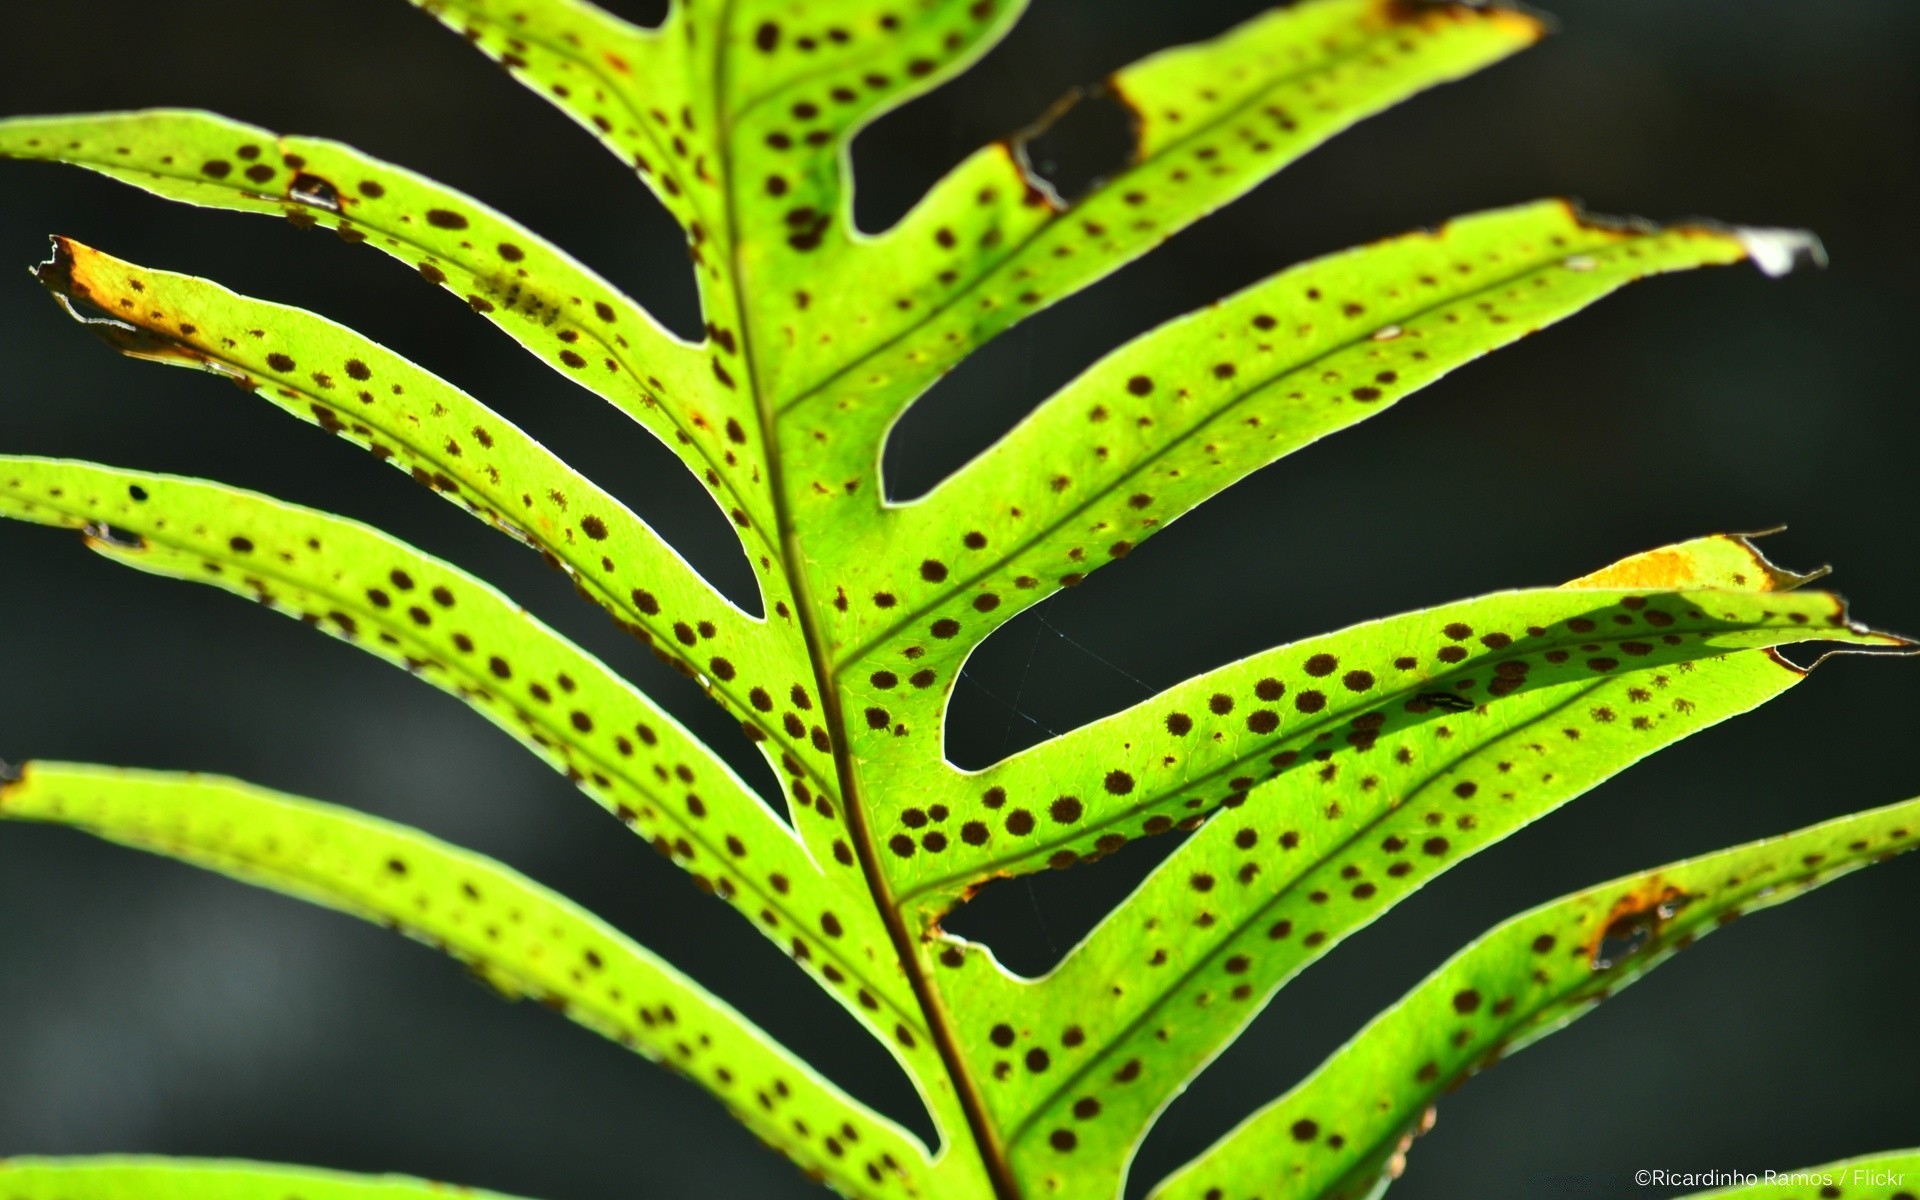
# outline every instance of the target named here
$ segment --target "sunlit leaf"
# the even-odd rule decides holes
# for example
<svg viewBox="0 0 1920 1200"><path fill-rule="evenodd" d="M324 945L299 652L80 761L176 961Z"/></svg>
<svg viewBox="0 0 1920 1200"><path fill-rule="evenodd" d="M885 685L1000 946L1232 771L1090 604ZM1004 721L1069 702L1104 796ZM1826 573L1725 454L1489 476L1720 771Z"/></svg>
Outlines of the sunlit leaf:
<svg viewBox="0 0 1920 1200"><path fill-rule="evenodd" d="M1154 55L1120 71L1100 85L1107 102L1124 106L1133 150L1093 192L1067 206L1021 164L1024 142L993 142L959 165L895 229L826 267L762 281L765 319L788 346L774 390L779 409L800 431L807 469L823 489L804 519L817 536L831 536L851 504L827 504L844 480L867 470L885 429L909 402L980 344L1034 312L1086 286L1257 184L1335 133L1420 90L1472 72L1531 44L1542 31L1535 18L1504 9L1377 0L1309 0L1262 15L1214 40Z"/></svg>
<svg viewBox="0 0 1920 1200"><path fill-rule="evenodd" d="M830 759L818 746L818 721L793 700L793 687L809 673L807 653L786 599L778 599L764 622L749 617L720 595L626 506L497 414L446 381L342 326L300 310L244 297L210 282L128 264L70 239L55 239L55 256L36 273L73 314L117 349L134 357L207 370L307 421L360 446L538 551L663 660L702 684L766 750L772 763L799 763L804 782L793 798L838 793Z"/></svg>
<svg viewBox="0 0 1920 1200"><path fill-rule="evenodd" d="M688 232L710 308L765 307L758 288L737 297L735 270L802 272L847 247L845 142L866 121L945 80L996 42L1025 7L1024 0L951 0L882 6L866 0L737 0L729 4L675 3L659 30L636 27L576 0L412 0L462 34L537 94L559 107L636 171Z"/></svg>
<svg viewBox="0 0 1920 1200"><path fill-rule="evenodd" d="M913 667L936 686L898 690L887 700L913 728L939 706L971 647L1014 614L1127 554L1173 520L1249 473L1335 431L1372 417L1455 368L1582 309L1628 282L1662 272L1737 261L1747 256L1743 233L1697 226L1666 229L1603 222L1553 201L1473 216L1299 266L1219 303L1165 325L1112 353L1056 394L1004 438L921 501L886 513L888 554L858 560L840 581L855 603L832 626L837 656L854 679L896 664L909 646L923 650ZM935 579L922 570L929 557L943 564Z"/></svg>
<svg viewBox="0 0 1920 1200"><path fill-rule="evenodd" d="M1908 801L1615 880L1551 902L1490 930L1385 1012L1297 1087L1268 1105L1152 1192L1156 1200L1192 1200L1259 1189L1274 1200L1322 1200L1371 1194L1384 1164L1397 1174L1396 1156L1440 1095L1477 1070L1562 1027L1692 942L1745 913L1784 902L1852 870L1920 845L1920 801ZM1828 1196L1887 1196L1899 1189L1855 1191L1816 1193ZM1769 1189L1765 1194L1813 1196L1817 1187L1800 1192Z"/></svg>
<svg viewBox="0 0 1920 1200"><path fill-rule="evenodd" d="M1196 676L1128 709L1037 745L981 772L943 774L891 808L876 807L874 829L889 845L888 873L900 898L935 914L990 877L1064 866L1111 852L1136 837L1192 826L1220 806L1239 807L1267 780L1290 775L1288 788L1345 796L1359 773L1368 793L1399 772L1425 772L1435 760L1449 761L1479 737L1499 734L1581 697L1609 696L1625 737L1655 745L1655 727L1686 724L1712 700L1670 689L1697 661L1732 651L1815 639L1893 645L1899 640L1850 626L1834 597L1823 593L1773 594L1736 590L1648 591L1582 588L1502 593L1370 623L1277 648ZM1590 737L1573 750L1607 756Z"/></svg>
<svg viewBox="0 0 1920 1200"><path fill-rule="evenodd" d="M722 761L651 700L484 582L363 525L217 484L53 460L0 457L0 515L83 530L90 548L142 571L210 583L274 608L398 665L460 698L545 759L693 876L696 883L731 903L826 984L830 992L909 1060L927 1058L925 1021L893 962L892 948L850 851L816 865L792 834ZM801 820L839 821L824 804L801 813Z"/></svg>
<svg viewBox="0 0 1920 1200"><path fill-rule="evenodd" d="M43 159L82 166L170 199L203 206L284 217L299 227L332 229L350 243L370 245L417 269L427 282L450 291L558 371L606 398L659 438L713 489L722 508L738 513L736 523L766 530L770 517L762 446L751 403L730 385L720 345L709 354L668 334L632 300L547 241L471 197L331 140L281 135L204 112L156 110L87 116L31 117L0 121L0 157Z"/></svg>
<svg viewBox="0 0 1920 1200"><path fill-rule="evenodd" d="M478 1200L513 1200L501 1194L397 1175L372 1176L233 1160L196 1160L138 1156L30 1157L0 1158L0 1186L11 1200L286 1200L290 1195L306 1200Z"/></svg>
<svg viewBox="0 0 1920 1200"><path fill-rule="evenodd" d="M1893 644L1899 640L1847 626L1830 594L1703 590L1626 593L1584 587L1498 596L1379 622L1262 655L1201 677L1061 741L1088 734L1083 756L1048 760L1049 744L1030 752L1031 768L978 802L996 804L990 842L1030 841L1053 867L1113 850L1131 838L1205 823L1046 977L1031 983L1008 977L982 948L953 941L944 986L968 1015L961 1033L1017 1169L1068 1196L1114 1190L1131 1151L1164 1104L1247 1024L1282 983L1432 878L1664 746L1765 701L1798 681L1804 672L1756 648L1808 639ZM1725 565L1710 541L1670 548L1667 555ZM1086 762L1086 754L1127 749L1120 762Z"/></svg>
<svg viewBox="0 0 1920 1200"><path fill-rule="evenodd" d="M705 326L698 344L676 337L584 266L476 200L332 141L282 136L203 112L163 111L0 120L0 157L70 162L187 204L280 216L395 256L664 441L729 517L758 581L761 618L730 604L619 501L460 389L332 321L60 241L39 274L76 316L126 354L209 370L379 456L544 554L584 595L721 703L780 773L794 829L649 698L482 582L366 526L213 483L57 460L0 457L0 514L82 531L95 551L153 573L212 583L304 619L452 692L554 765L754 923L885 1043L917 1084L940 1143L932 1158L613 931L569 906L551 945L481 916L502 894L565 905L497 867L372 820L228 783L43 766L0 782L11 815L56 819L409 928L513 990L562 1001L573 1015L702 1079L799 1164L848 1195L1111 1200L1151 1119L1288 978L1425 881L1654 750L1768 699L1802 676L1772 647L1815 641L1901 647L1732 536L1666 546L1556 589L1498 593L1310 638L1224 666L976 773L944 759L946 705L965 656L1006 619L1110 561L1247 474L1644 275L1748 258L1773 275L1820 251L1801 233L1599 221L1557 201L1489 212L1311 262L1137 338L1096 364L926 498L893 505L879 470L883 438L904 409L991 337L1123 266L1370 113L1513 54L1543 32L1538 17L1476 0L1304 0L1123 69L962 161L890 230L854 228L850 140L863 126L972 64L1009 30L1024 0L672 0L658 29L634 25L580 0L414 0L599 139L649 186L686 233ZM1045 979L1019 981L938 922L989 880L1098 858L1137 836L1192 834ZM16 1160L0 1167L0 1193L42 1200L138 1193L269 1199L419 1188L231 1164ZM1433 1079L1395 1089L1375 1131L1295 1140L1298 1126L1195 1165L1246 1171L1312 1145L1333 1189L1377 1183L1426 1094L1527 1029L1451 1044ZM1105 120L1119 134L1110 158L1065 172L1051 162L1079 122ZM641 994L674 989L683 1045ZM1705 898L1656 919L1662 937L1711 908ZM1516 999L1494 1018L1564 1019Z"/></svg>
<svg viewBox="0 0 1920 1200"><path fill-rule="evenodd" d="M700 1083L765 1141L852 1195L910 1195L922 1186L927 1157L904 1133L834 1087L736 1012L604 921L499 863L390 822L218 778L133 772L54 763L29 763L18 781L0 786L0 818L67 824L113 841L173 857L386 925L446 951L503 994L539 1001Z"/></svg>
<svg viewBox="0 0 1920 1200"><path fill-rule="evenodd" d="M1833 1196L1851 1200L1915 1200L1920 1197L1920 1149L1874 1154L1808 1168L1748 1172L1758 1179L1694 1194L1692 1200L1832 1200Z"/></svg>

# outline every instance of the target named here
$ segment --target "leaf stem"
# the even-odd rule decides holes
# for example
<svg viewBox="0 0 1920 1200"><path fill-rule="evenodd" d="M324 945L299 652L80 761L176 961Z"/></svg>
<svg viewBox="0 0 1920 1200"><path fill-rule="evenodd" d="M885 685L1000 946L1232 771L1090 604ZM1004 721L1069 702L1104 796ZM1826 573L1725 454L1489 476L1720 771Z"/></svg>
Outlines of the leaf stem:
<svg viewBox="0 0 1920 1200"><path fill-rule="evenodd" d="M886 880L859 795L858 773L851 757L834 666L819 631L796 530L789 515L777 416L759 379L751 323L746 314L739 256L739 229L731 155L731 124L727 89L728 45L736 0L724 0L715 41L716 147L721 163L728 242L726 260L743 361L767 455L769 492L783 563L830 738L847 833L874 904L925 1019L928 1030L947 1073L996 1200L1021 1200L1021 1191L977 1085L965 1062L942 1000Z"/></svg>

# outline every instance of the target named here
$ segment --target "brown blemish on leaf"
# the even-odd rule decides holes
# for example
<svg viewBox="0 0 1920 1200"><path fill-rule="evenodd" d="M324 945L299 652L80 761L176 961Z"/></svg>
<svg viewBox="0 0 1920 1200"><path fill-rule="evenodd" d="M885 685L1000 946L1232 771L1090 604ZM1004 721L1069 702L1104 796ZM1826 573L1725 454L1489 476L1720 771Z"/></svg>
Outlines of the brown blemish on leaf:
<svg viewBox="0 0 1920 1200"><path fill-rule="evenodd" d="M132 357L158 362L207 365L210 355L178 334L165 328L163 316L147 305L109 313L94 297L98 291L116 291L118 287L96 288L97 277L93 275L102 257L94 250L64 237L52 238L52 257L33 268L34 277L52 293L69 315L116 349ZM102 314L94 317L88 310Z"/></svg>
<svg viewBox="0 0 1920 1200"><path fill-rule="evenodd" d="M1639 883L1634 890L1617 899L1604 922L1599 924L1584 948L1588 963L1595 972L1607 970L1642 952L1658 938L1663 926L1696 898L1654 877Z"/></svg>

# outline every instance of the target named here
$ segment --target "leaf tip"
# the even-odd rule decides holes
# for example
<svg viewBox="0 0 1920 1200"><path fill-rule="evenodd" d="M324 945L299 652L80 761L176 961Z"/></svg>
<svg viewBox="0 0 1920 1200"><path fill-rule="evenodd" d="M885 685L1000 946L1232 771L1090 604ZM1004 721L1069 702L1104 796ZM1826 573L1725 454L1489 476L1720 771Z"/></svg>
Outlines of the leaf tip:
<svg viewBox="0 0 1920 1200"><path fill-rule="evenodd" d="M1829 263L1826 250L1818 237L1809 231L1796 229L1753 227L1736 227L1730 231L1749 260L1764 274L1771 278L1782 277L1803 266L1823 268Z"/></svg>
<svg viewBox="0 0 1920 1200"><path fill-rule="evenodd" d="M183 362L199 366L210 365L206 355L179 336L161 329L158 310L135 311L124 296L117 308L109 308L105 298L126 286L114 278L112 268L128 266L68 236L52 235L50 258L31 268L31 273L77 323L81 324L117 350L132 357L162 362ZM133 321L112 314L125 311L133 314ZM131 286L137 290L143 286L135 280Z"/></svg>
<svg viewBox="0 0 1920 1200"><path fill-rule="evenodd" d="M1768 558L1754 543L1758 539L1785 532L1788 527L1784 523L1761 529L1722 535L1740 549L1749 559L1753 567L1761 573L1765 581L1760 590L1767 591L1791 591L1829 576L1833 570L1831 564L1823 564L1806 572L1799 572L1780 566Z"/></svg>
<svg viewBox="0 0 1920 1200"><path fill-rule="evenodd" d="M74 260L73 248L75 244L71 239L61 235L49 235L49 258L30 267L28 272L39 282L51 291L62 295L70 293Z"/></svg>

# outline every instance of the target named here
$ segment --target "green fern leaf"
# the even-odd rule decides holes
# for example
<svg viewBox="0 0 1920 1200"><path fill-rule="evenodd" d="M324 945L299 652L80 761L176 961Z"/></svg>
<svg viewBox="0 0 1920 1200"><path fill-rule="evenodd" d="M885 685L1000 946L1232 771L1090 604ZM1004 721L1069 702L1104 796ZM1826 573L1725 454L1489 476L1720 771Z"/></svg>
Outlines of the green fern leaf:
<svg viewBox="0 0 1920 1200"><path fill-rule="evenodd" d="M1491 713L1498 728L1515 719L1513 694L1550 708L1569 686L1584 696L1613 682L1640 688L1656 673L1732 650L1801 640L1810 628L1846 641L1887 644L1898 640L1850 628L1830 597L1598 592L1584 588L1503 594L1372 623L1266 652L1191 679L1125 711L1046 742L978 773L949 775L894 810L876 809L875 830L889 838L895 887L904 901L918 901L930 919L986 879L1094 859L1137 837L1195 825L1218 806L1238 807L1259 783L1303 764L1343 791L1347 786L1326 747L1348 756L1452 761L1462 728ZM929 846L915 840L931 803L958 833ZM1696 711L1661 703L1661 720ZM1476 714L1448 721L1458 708Z"/></svg>
<svg viewBox="0 0 1920 1200"><path fill-rule="evenodd" d="M1693 1194L1690 1200L1759 1200L1763 1198L1844 1196L1850 1200L1913 1200L1920 1195L1920 1148L1865 1156L1803 1169L1762 1173L1753 1181Z"/></svg>
<svg viewBox="0 0 1920 1200"><path fill-rule="evenodd" d="M563 772L711 891L742 911L929 1078L937 1077L938 1062L925 1061L926 1025L892 960L888 938L851 860L818 864L731 770L652 701L482 581L363 525L215 484L68 462L0 456L0 514L84 531L91 549L143 571L209 583L265 604L373 653L456 695Z"/></svg>
<svg viewBox="0 0 1920 1200"><path fill-rule="evenodd" d="M360 1176L339 1172L228 1160L195 1160L132 1156L17 1157L0 1160L0 1182L12 1200L268 1200L297 1196L307 1200L443 1200L451 1194L467 1200L513 1200L499 1193L463 1188L402 1176Z"/></svg>
<svg viewBox="0 0 1920 1200"><path fill-rule="evenodd" d="M910 1193L924 1186L927 1153L902 1131L838 1090L728 1006L596 917L498 863L389 822L216 778L131 772L40 762L0 790L0 818L63 823L126 845L161 853L389 926L446 951L508 997L530 997L692 1079L711 1092L762 1139L851 1195ZM795 1125L822 1131L819 1141L794 1136Z"/></svg>
<svg viewBox="0 0 1920 1200"><path fill-rule="evenodd" d="M1920 846L1920 799L1844 817L1798 831L1600 884L1520 915L1483 935L1385 1012L1297 1087L1264 1108L1152 1192L1154 1200L1197 1200L1208 1195L1243 1193L1286 1180L1277 1197L1330 1198L1371 1194L1383 1172L1398 1174L1396 1159L1437 1097L1474 1072L1567 1024L1694 941L1741 915L1787 901L1843 874Z"/></svg>
<svg viewBox="0 0 1920 1200"><path fill-rule="evenodd" d="M1880 645L1894 639L1837 624L1831 596L1767 591L1781 574L1740 539L1714 538L1657 551L1600 573L1618 583L1645 575L1647 563L1694 565L1709 582L1737 573L1755 589L1642 593L1581 587L1497 596L1374 623L1258 656L1207 675L981 774L999 819L989 843L1038 843L1002 871L1062 865L1180 825L1199 829L1047 976L1031 983L1007 976L984 948L949 939L945 988L969 1014L962 1035L1017 1168L1063 1195L1106 1196L1119 1180L1082 1164L1125 1164L1156 1113L1247 1024L1279 985L1435 876L1655 750L1774 697L1804 676L1778 657L1744 648L1801 640L1808 624L1830 627L1838 640Z"/></svg>
<svg viewBox="0 0 1920 1200"><path fill-rule="evenodd" d="M1411 234L1291 269L1234 297L1160 327L1108 356L1047 401L1012 432L920 501L885 513L886 554L864 558L841 584L854 603L832 627L841 669L849 679L868 679L875 668L893 670L913 649L913 687L861 689L915 730L929 724L971 648L1009 617L1125 555L1179 516L1249 473L1328 434L1366 419L1464 363L1561 319L1634 279L1661 272L1741 260L1750 235L1689 225L1667 230L1596 223L1559 201L1459 219L1436 232Z"/></svg>
<svg viewBox="0 0 1920 1200"><path fill-rule="evenodd" d="M819 509L802 509L801 524L823 536L854 515L842 500L843 482L863 477L888 426L915 396L990 337L1106 275L1252 187L1338 131L1427 87L1470 73L1534 42L1542 30L1534 19L1513 11L1375 0L1310 0L1257 18L1215 40L1154 55L1111 76L1100 89L1129 112L1133 133L1132 156L1089 194L1068 205L1022 163L1027 135L988 145L958 166L891 231L852 246L837 269L806 260L764 279L762 300L792 363L767 380L779 411L794 425Z"/></svg>
<svg viewBox="0 0 1920 1200"><path fill-rule="evenodd" d="M537 551L664 661L703 685L788 774L796 763L806 786L795 790L795 818L821 855L831 855L841 827L799 800L814 793L833 794L837 784L818 744L826 735L792 691L805 672L806 652L788 607L779 600L770 620L756 621L723 598L626 507L509 422L445 381L341 326L299 310L244 297L206 281L135 266L68 239L56 239L54 256L36 274L79 320L129 356L207 370L365 449Z"/></svg>
<svg viewBox="0 0 1920 1200"><path fill-rule="evenodd" d="M0 157L57 161L82 166L169 199L207 207L283 217L298 227L331 229L349 243L369 245L415 268L427 282L447 289L560 371L603 396L665 441L697 472L709 466L702 449L677 435L691 430L697 408L662 403L666 395L711 401L709 379L696 351L664 331L632 301L548 242L472 198L333 141L280 135L210 113L172 110L97 115L18 118L0 122Z"/></svg>
<svg viewBox="0 0 1920 1200"><path fill-rule="evenodd" d="M1471 73L1535 41L1535 17L1446 0L1307 0L1116 72L1079 101L1124 110L1131 150L1082 195L1065 195L1028 160L1061 109L956 166L891 230L852 224L849 138L880 115L964 69L1007 33L1023 0L678 0L657 29L621 21L581 0L416 0L609 148L679 222L693 258L706 333L688 342L596 275L483 203L332 141L278 135L203 112L158 111L0 121L0 156L75 163L170 199L279 217L372 245L452 293L558 371L631 417L703 481L754 571L762 614L724 598L608 490L588 480L475 398L332 321L67 241L37 273L74 316L125 354L213 372L406 471L540 554L661 658L698 682L777 768L791 829L710 750L608 668L474 577L359 523L216 484L86 463L0 456L0 515L82 531L93 549L141 570L210 583L295 615L458 696L589 792L791 955L887 1046L921 1092L937 1135L931 1150L823 1082L793 1056L637 945L507 870L423 835L238 783L40 764L0 779L0 816L60 822L398 925L450 951L505 989L562 1002L572 1016L695 1077L813 1175L852 1197L1113 1199L1134 1149L1169 1098L1240 1031L1281 984L1426 881L1645 755L1784 691L1805 674L1773 651L1803 641L1907 649L1903 640L1852 625L1838 599L1718 536L1658 549L1556 589L1509 591L1351 627L1199 674L1144 702L973 773L943 758L951 687L967 657L997 626L1103 565L1247 474L1647 275L1749 259L1770 273L1819 255L1805 235L1590 219L1562 201L1471 216L1288 270L1115 350L931 494L893 504L879 475L891 424L947 370L1013 324L1103 277L1243 193L1341 129L1428 87ZM1310 1154L1302 1198L1375 1187L1435 1086L1565 1019L1711 915L1765 898L1746 885L1691 881L1630 960L1598 970L1568 955L1542 980L1500 977L1521 958L1498 932L1441 971L1457 1014L1477 1016L1461 1044L1399 1064L1384 1109L1310 1118L1273 1116L1297 1099L1319 1110L1365 1090L1309 1080L1162 1189L1207 1196ZM939 920L976 888L1108 854L1128 839L1192 833L1057 969L1036 981L1002 971L986 948L949 936ZM0 1165L9 1194L412 1195L412 1181L354 1180L242 1164L23 1159ZM1325 1069L1367 1072L1433 1027L1417 991ZM1845 840L1820 864L1782 860L1773 887L1810 884L1869 852ZM525 940L488 916L497 904L544 912L553 939ZM1551 919L1604 931L1597 900ZM1457 1008L1461 977L1495 1001Z"/></svg>

